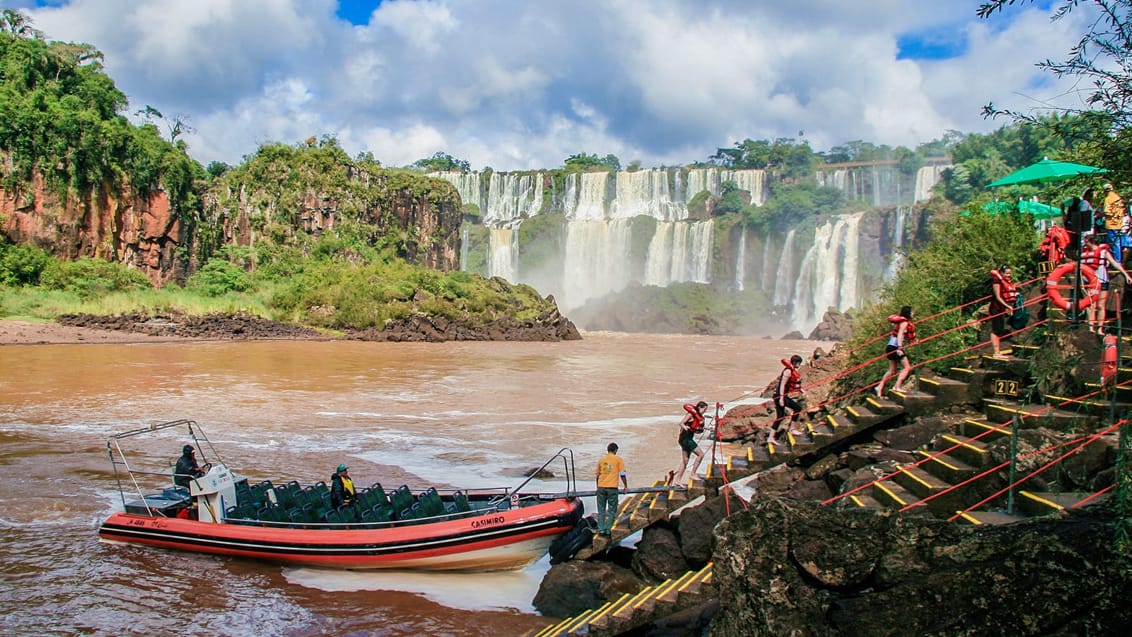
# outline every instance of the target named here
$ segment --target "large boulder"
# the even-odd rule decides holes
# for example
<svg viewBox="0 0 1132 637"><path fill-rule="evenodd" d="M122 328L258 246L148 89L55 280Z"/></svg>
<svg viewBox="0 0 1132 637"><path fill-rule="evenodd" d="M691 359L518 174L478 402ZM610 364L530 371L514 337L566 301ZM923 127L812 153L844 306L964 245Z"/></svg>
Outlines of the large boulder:
<svg viewBox="0 0 1132 637"><path fill-rule="evenodd" d="M646 583L627 569L608 562L574 560L553 566L544 577L532 602L541 614L558 617L566 617L600 606L606 602L617 599L624 593L636 594Z"/></svg>
<svg viewBox="0 0 1132 637"><path fill-rule="evenodd" d="M936 519L865 510L846 512L802 501L763 499L749 510L733 515L718 526L713 570L721 605L708 634L719 637L742 634L752 636L991 635L1123 635L1132 624L1132 607L1126 603L1132 593L1132 570L1114 552L1116 519L1106 510L1094 509L1056 519L1045 519L999 527L968 527Z"/></svg>

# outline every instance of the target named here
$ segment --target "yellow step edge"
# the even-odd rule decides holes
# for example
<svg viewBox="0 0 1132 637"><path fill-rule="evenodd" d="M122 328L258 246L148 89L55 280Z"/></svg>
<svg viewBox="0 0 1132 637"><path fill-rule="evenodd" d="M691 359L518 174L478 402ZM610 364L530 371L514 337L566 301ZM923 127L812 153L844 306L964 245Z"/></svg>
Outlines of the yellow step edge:
<svg viewBox="0 0 1132 637"><path fill-rule="evenodd" d="M905 467L900 469L900 472L908 476L912 479L926 487L932 490L933 486L932 485L910 471L909 468Z"/></svg>
<svg viewBox="0 0 1132 637"><path fill-rule="evenodd" d="M856 494L849 496L850 500L854 502L857 506L861 508L865 508L864 502L860 500Z"/></svg>
<svg viewBox="0 0 1132 637"><path fill-rule="evenodd" d="M949 469L958 471L960 468L942 459L942 456L933 454L919 449L916 453L932 462L936 462Z"/></svg>
<svg viewBox="0 0 1132 637"><path fill-rule="evenodd" d="M1047 506L1057 511L1064 511L1065 507L1057 503L1041 497L1030 491L1020 490L1019 495L1027 498L1036 502Z"/></svg>
<svg viewBox="0 0 1132 637"><path fill-rule="evenodd" d="M836 429L841 426L837 422L835 417L831 414L827 414L826 419L832 429Z"/></svg>
<svg viewBox="0 0 1132 637"><path fill-rule="evenodd" d="M868 396L865 401L870 407L874 407L878 409L884 409L885 407L879 401L875 396Z"/></svg>
<svg viewBox="0 0 1132 637"><path fill-rule="evenodd" d="M860 413L856 410L854 406L847 406L846 410L852 417L857 418L862 417Z"/></svg>
<svg viewBox="0 0 1132 637"><path fill-rule="evenodd" d="M637 593L633 598L631 603L627 604L625 608L630 608L634 609L638 608L651 596L652 592L656 587L654 586L647 586Z"/></svg>
<svg viewBox="0 0 1132 637"><path fill-rule="evenodd" d="M908 503L885 485L881 482L878 482L873 485L885 493L891 498L903 506L906 506Z"/></svg>
<svg viewBox="0 0 1132 637"><path fill-rule="evenodd" d="M679 592L684 592L688 587L702 579L705 570L710 569L711 563L709 562L706 566L698 571L693 571L687 581L680 587Z"/></svg>
<svg viewBox="0 0 1132 637"><path fill-rule="evenodd" d="M669 593L675 591L679 594L680 592L684 590L688 582L690 582L697 572L693 570L687 571L678 578L671 580L673 582L661 597L665 596Z"/></svg>
<svg viewBox="0 0 1132 637"><path fill-rule="evenodd" d="M940 437L945 441L982 454L988 454L987 450L957 439L949 435L945 434Z"/></svg>
<svg viewBox="0 0 1132 637"><path fill-rule="evenodd" d="M957 512L962 519L971 523L975 525L981 525L984 523L967 512Z"/></svg>
<svg viewBox="0 0 1132 637"><path fill-rule="evenodd" d="M535 633L534 637L549 637L560 632L558 629L563 622L561 622L554 624L550 625Z"/></svg>
<svg viewBox="0 0 1132 637"><path fill-rule="evenodd" d="M609 609L608 616L614 616L623 609L629 602L633 600L633 593L623 593Z"/></svg>
<svg viewBox="0 0 1132 637"><path fill-rule="evenodd" d="M669 578L660 584L654 594L652 598L657 599L666 595L675 585L678 578Z"/></svg>
<svg viewBox="0 0 1132 637"><path fill-rule="evenodd" d="M568 634L572 633L588 623L592 617L598 613L604 606L597 609L593 609L585 612L578 616L577 617L575 623L569 626L566 631Z"/></svg>
<svg viewBox="0 0 1132 637"><path fill-rule="evenodd" d="M753 463L754 461L753 451L753 447L749 446L746 449L746 459L748 463Z"/></svg>
<svg viewBox="0 0 1132 637"><path fill-rule="evenodd" d="M713 471L716 464L709 462L705 472L705 477L708 478L712 477Z"/></svg>
<svg viewBox="0 0 1132 637"><path fill-rule="evenodd" d="M627 593L621 593L621 596L611 602L606 602L601 608L597 614L590 618L590 624L601 619L608 617L617 610L619 604L623 603L631 597L634 596Z"/></svg>

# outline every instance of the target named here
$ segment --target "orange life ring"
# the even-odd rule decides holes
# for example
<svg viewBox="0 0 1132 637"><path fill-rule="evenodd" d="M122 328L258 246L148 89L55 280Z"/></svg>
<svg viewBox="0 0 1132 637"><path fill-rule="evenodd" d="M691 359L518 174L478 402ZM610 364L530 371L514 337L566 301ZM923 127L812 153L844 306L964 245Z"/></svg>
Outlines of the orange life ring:
<svg viewBox="0 0 1132 637"><path fill-rule="evenodd" d="M1060 288L1067 287L1060 285L1060 279L1067 274L1071 274L1077 268L1077 262L1070 261L1061 264L1050 273L1046 280L1046 290L1051 303L1063 310L1069 309L1069 303L1061 294ZM1090 267L1082 264L1080 268L1086 294L1077 300L1075 310L1085 309L1096 300L1096 294L1090 293L1100 290L1100 282L1094 270Z"/></svg>

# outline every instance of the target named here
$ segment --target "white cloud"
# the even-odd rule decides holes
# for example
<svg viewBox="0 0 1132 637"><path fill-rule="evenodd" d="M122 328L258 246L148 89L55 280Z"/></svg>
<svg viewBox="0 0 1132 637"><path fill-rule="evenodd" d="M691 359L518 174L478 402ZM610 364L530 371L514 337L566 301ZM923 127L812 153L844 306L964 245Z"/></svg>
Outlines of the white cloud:
<svg viewBox="0 0 1132 637"><path fill-rule="evenodd" d="M1021 109L1055 97L1066 85L1038 86L1037 60L1062 57L1084 28L1082 10L1056 23L1027 3L985 22L974 15L981 0L874 0L865 4L826 0L768 3L739 0L656 0L646 3L610 3L599 0L478 0L387 0L359 27L336 18L334 0L73 0L64 6L31 10L34 25L53 39L87 41L106 53L106 68L137 109L149 104L167 113L187 114L196 130L187 140L197 159L236 162L264 141L298 142L311 136L336 135L351 155L367 149L388 165L403 165L439 151L499 170L553 167L574 153L613 154L648 165L679 164L705 159L718 149L745 138L793 137L801 130L817 151L851 140L913 146L940 136L947 130L986 131L1002 124L983 120L979 109L988 102ZM959 57L942 61L898 59L898 38L907 33L965 37L969 48Z"/></svg>

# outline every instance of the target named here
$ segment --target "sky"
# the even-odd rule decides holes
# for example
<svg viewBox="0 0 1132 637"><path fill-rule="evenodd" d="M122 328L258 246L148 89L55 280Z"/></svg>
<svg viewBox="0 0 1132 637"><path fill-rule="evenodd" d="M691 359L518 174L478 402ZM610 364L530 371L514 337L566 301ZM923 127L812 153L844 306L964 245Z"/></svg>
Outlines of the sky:
<svg viewBox="0 0 1132 637"><path fill-rule="evenodd" d="M403 166L439 152L497 171L555 168L576 153L617 156L624 166L635 160L648 167L700 162L744 139L804 138L818 152L855 140L913 148L951 131L989 132L1008 122L984 119L980 110L989 103L1027 112L1082 105L1075 86L1036 68L1037 61L1062 59L1087 28L1088 6L1051 22L1053 0L1023 1L985 21L975 15L981 0L790 0L155 0L0 0L4 7L21 9L48 39L89 43L105 53L104 68L130 100L130 112L149 106L189 123L188 150L197 161L237 163L265 142L295 144L312 137L334 136L351 156L367 151L387 166Z"/></svg>

